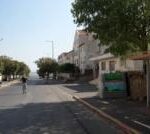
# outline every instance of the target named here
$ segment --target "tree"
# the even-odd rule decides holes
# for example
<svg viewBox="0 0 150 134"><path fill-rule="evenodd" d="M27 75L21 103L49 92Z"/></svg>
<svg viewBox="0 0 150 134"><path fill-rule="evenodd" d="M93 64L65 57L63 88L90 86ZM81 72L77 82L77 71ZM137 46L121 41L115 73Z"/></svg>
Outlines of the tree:
<svg viewBox="0 0 150 134"><path fill-rule="evenodd" d="M6 56L1 56L0 58L3 65L3 69L2 74L6 76L7 77L8 77L12 74L12 70L13 71L11 58Z"/></svg>
<svg viewBox="0 0 150 134"><path fill-rule="evenodd" d="M59 66L59 72L66 73L75 73L76 69L76 66L74 64L68 63L66 63Z"/></svg>
<svg viewBox="0 0 150 134"><path fill-rule="evenodd" d="M17 74L19 67L19 62L15 60L10 61L11 63L11 73L13 76L13 80Z"/></svg>
<svg viewBox="0 0 150 134"><path fill-rule="evenodd" d="M115 55L125 55L132 52L141 51L146 51L148 50L148 46L150 42L150 1L148 0L91 0L93 1L87 0L75 0L72 4L72 9L71 11L73 15L75 23L77 23L79 27L80 26L84 26L86 31L91 32L95 33L95 37L101 41L101 44L110 46L109 47L109 51Z"/></svg>
<svg viewBox="0 0 150 134"><path fill-rule="evenodd" d="M1 59L0 60L0 74L2 74L4 69L4 65Z"/></svg>
<svg viewBox="0 0 150 134"><path fill-rule="evenodd" d="M30 72L30 68L23 62L18 62L17 65L18 63L17 67L18 65L16 74L20 76L26 75L24 76L29 76Z"/></svg>
<svg viewBox="0 0 150 134"><path fill-rule="evenodd" d="M30 70L28 66L23 62L20 62L16 60L13 60L12 58L5 56L0 56L0 74L1 72L3 76L4 75L6 79L9 79L11 75L12 77L13 75L13 79L16 75L20 75L20 76L24 75L28 76L30 72Z"/></svg>
<svg viewBox="0 0 150 134"><path fill-rule="evenodd" d="M47 57L44 57L39 59L35 62L38 68L37 72L39 76L43 77L42 78L46 77L49 78L49 76L52 72L53 74L56 73L58 65L56 61L52 59Z"/></svg>

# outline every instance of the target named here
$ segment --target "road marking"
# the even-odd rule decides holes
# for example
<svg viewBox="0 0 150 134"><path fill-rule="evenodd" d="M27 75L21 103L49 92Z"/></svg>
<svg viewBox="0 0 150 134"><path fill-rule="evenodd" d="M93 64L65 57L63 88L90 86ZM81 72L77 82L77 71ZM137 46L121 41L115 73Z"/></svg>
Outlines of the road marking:
<svg viewBox="0 0 150 134"><path fill-rule="evenodd" d="M106 110L108 108L104 107L99 108L102 110Z"/></svg>
<svg viewBox="0 0 150 134"><path fill-rule="evenodd" d="M109 102L105 101L100 101L101 103L106 104L111 104Z"/></svg>
<svg viewBox="0 0 150 134"><path fill-rule="evenodd" d="M128 116L124 116L124 119L129 119L129 117Z"/></svg>
<svg viewBox="0 0 150 134"><path fill-rule="evenodd" d="M135 120L131 120L135 123L138 124L147 128L150 129L150 126L148 125Z"/></svg>

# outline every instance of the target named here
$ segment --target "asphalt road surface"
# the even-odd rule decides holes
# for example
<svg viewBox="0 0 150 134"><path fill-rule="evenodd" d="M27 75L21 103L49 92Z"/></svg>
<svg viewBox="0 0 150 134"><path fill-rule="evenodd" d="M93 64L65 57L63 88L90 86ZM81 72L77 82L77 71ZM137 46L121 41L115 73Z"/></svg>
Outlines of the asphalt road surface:
<svg viewBox="0 0 150 134"><path fill-rule="evenodd" d="M28 81L28 91L26 95L22 95L21 85L19 84L4 88L0 90L0 134L116 134L121 133L117 128L101 119L91 112L78 102L77 102L70 97L63 93L61 86L56 83L47 84L46 80L33 79L33 78Z"/></svg>

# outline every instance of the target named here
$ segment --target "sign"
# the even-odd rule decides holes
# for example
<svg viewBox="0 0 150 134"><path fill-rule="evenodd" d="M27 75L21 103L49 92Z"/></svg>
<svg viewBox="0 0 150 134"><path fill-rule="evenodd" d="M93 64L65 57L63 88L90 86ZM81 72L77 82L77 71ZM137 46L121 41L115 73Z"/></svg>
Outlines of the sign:
<svg viewBox="0 0 150 134"><path fill-rule="evenodd" d="M125 78L125 74L120 72L116 72L114 73L108 73L103 75L104 90L104 91L109 92L126 92L126 85Z"/></svg>

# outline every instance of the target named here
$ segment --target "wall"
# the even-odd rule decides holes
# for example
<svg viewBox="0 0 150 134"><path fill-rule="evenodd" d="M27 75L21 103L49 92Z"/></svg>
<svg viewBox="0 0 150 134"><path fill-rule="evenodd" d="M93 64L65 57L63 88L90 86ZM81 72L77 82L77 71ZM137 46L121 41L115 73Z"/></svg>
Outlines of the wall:
<svg viewBox="0 0 150 134"><path fill-rule="evenodd" d="M80 68L81 74L84 74L86 69L92 69L93 67L93 61L92 63L89 59L92 57L94 57L100 54L101 47L100 49L99 45L98 47L99 41L94 39L92 34L86 32L81 30L77 31L76 31L74 39L74 43L73 47L74 53L74 63Z"/></svg>
<svg viewBox="0 0 150 134"><path fill-rule="evenodd" d="M102 77L101 77L103 73L108 73L118 71L143 71L143 62L139 61L135 61L131 60L122 61L118 58L110 58L108 59L99 61L99 71L98 84L99 94L101 98L105 97L103 95L103 88ZM109 63L110 61L114 61L116 62L115 66L115 70L111 71L110 72ZM106 69L104 70L102 70L102 65L101 67L102 62L105 62L106 64Z"/></svg>
<svg viewBox="0 0 150 134"><path fill-rule="evenodd" d="M99 64L99 66L101 73L110 73L111 72L109 66L110 61L115 61L116 62L115 66L115 70L112 72L117 71L124 71L122 72L129 71L142 71L143 69L143 62L141 61L136 61L130 60L122 61L118 58L111 58L109 59L100 61ZM106 64L106 69L104 70L102 70L101 66L102 62L105 62Z"/></svg>
<svg viewBox="0 0 150 134"><path fill-rule="evenodd" d="M62 53L58 58L58 64L70 63L73 64L74 62L74 53L75 52L71 51L67 53Z"/></svg>

